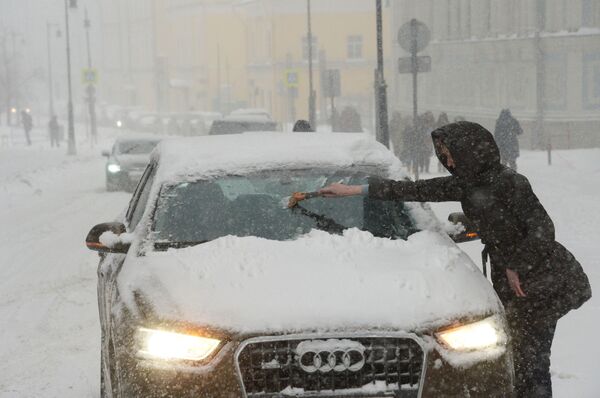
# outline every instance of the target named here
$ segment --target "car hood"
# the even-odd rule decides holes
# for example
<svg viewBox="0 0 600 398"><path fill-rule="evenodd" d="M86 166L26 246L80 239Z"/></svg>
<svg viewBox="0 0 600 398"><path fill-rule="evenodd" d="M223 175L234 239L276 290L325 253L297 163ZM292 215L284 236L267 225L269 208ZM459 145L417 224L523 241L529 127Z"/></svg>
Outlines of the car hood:
<svg viewBox="0 0 600 398"><path fill-rule="evenodd" d="M150 160L150 154L139 154L133 155L125 154L121 154L114 157L118 164L123 168L145 168Z"/></svg>
<svg viewBox="0 0 600 398"><path fill-rule="evenodd" d="M135 310L137 298L142 297L159 319L184 322L241 333L305 331L310 330L379 329L412 330L443 325L459 318L501 312L501 306L489 283L469 258L447 237L432 231L419 232L409 237L408 241L375 238L370 233L349 229L342 237L316 230L293 241L275 241L252 237L226 237L193 247L148 253L144 256L129 256L118 278L119 289L126 305Z"/></svg>

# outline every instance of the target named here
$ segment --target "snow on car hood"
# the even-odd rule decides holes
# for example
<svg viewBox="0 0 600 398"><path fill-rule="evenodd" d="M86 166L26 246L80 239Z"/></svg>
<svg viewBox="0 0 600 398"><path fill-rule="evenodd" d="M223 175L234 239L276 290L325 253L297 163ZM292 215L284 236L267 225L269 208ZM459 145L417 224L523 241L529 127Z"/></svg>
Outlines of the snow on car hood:
<svg viewBox="0 0 600 398"><path fill-rule="evenodd" d="M490 285L467 256L448 238L431 231L419 232L409 237L408 241L375 238L370 233L349 229L342 237L316 230L293 241L275 241L254 237L225 237L193 247L150 253L140 257L129 257L119 276L119 287L126 303L133 306L133 292L138 291L146 298L159 318L172 321L182 321L240 332L317 330L335 330L351 328L389 328L408 330L445 323L460 317L501 311L501 306Z"/></svg>

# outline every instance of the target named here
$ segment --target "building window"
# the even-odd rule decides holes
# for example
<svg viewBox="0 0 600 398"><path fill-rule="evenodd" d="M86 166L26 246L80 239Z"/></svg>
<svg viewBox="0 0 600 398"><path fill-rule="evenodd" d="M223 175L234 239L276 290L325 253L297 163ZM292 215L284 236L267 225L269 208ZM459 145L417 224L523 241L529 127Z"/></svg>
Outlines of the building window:
<svg viewBox="0 0 600 398"><path fill-rule="evenodd" d="M353 36L348 36L347 41L347 59L363 59L362 51L363 45L363 40L362 36L356 35L351 35Z"/></svg>
<svg viewBox="0 0 600 398"><path fill-rule="evenodd" d="M308 42L308 38L303 36L302 41L302 56L303 60L307 61L309 57ZM313 35L312 38L312 58L313 60L317 60L318 56L318 42L317 37Z"/></svg>

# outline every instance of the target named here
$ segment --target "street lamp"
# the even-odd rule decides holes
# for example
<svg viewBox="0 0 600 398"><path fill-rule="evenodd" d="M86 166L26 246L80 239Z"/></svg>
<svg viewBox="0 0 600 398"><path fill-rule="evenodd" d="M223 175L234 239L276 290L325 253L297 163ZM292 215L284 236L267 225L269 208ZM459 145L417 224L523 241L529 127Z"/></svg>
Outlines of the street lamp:
<svg viewBox="0 0 600 398"><path fill-rule="evenodd" d="M387 147L389 147L389 129L388 120L386 83L384 77L383 43L382 30L382 7L381 0L376 0L376 14L377 36L377 69L375 73L376 118L377 122L376 137L377 141L384 144Z"/></svg>
<svg viewBox="0 0 600 398"><path fill-rule="evenodd" d="M56 37L59 38L62 36L61 32L57 24L53 23L47 22L47 41L48 63L48 78L49 100L49 118L55 115L53 92L53 77L52 68L51 45L51 33L53 28L56 29Z"/></svg>
<svg viewBox="0 0 600 398"><path fill-rule="evenodd" d="M313 131L316 131L316 103L315 92L313 86L313 51L311 17L311 0L307 0L307 30L308 28L307 37L308 50L309 72L309 100L308 104L309 122L311 127Z"/></svg>
<svg viewBox="0 0 600 398"><path fill-rule="evenodd" d="M94 82L90 79L88 79L88 85L86 90L88 97L87 97L89 109L90 118L91 134L91 141L92 145L96 143L97 139L96 110L95 112L95 91ZM91 25L86 8L85 11L85 15L84 26L86 30L87 55L88 57L88 73L92 74L92 62L90 44L90 29Z"/></svg>
<svg viewBox="0 0 600 398"><path fill-rule="evenodd" d="M77 0L65 0L65 20L67 63L68 98L68 148L67 155L76 155L76 149L74 125L74 118L72 96L71 68L70 49L69 12L69 8L77 8Z"/></svg>

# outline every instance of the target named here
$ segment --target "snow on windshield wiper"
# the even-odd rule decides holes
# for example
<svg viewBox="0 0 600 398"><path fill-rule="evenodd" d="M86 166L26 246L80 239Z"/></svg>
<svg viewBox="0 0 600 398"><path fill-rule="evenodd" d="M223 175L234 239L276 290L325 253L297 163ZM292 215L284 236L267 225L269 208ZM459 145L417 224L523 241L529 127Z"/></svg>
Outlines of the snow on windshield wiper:
<svg viewBox="0 0 600 398"><path fill-rule="evenodd" d="M308 210L297 203L294 208L289 209L295 213L299 213L310 218L314 220L316 224L316 228L332 233L341 235L348 227L342 225L338 223L334 220L323 215L318 214Z"/></svg>

